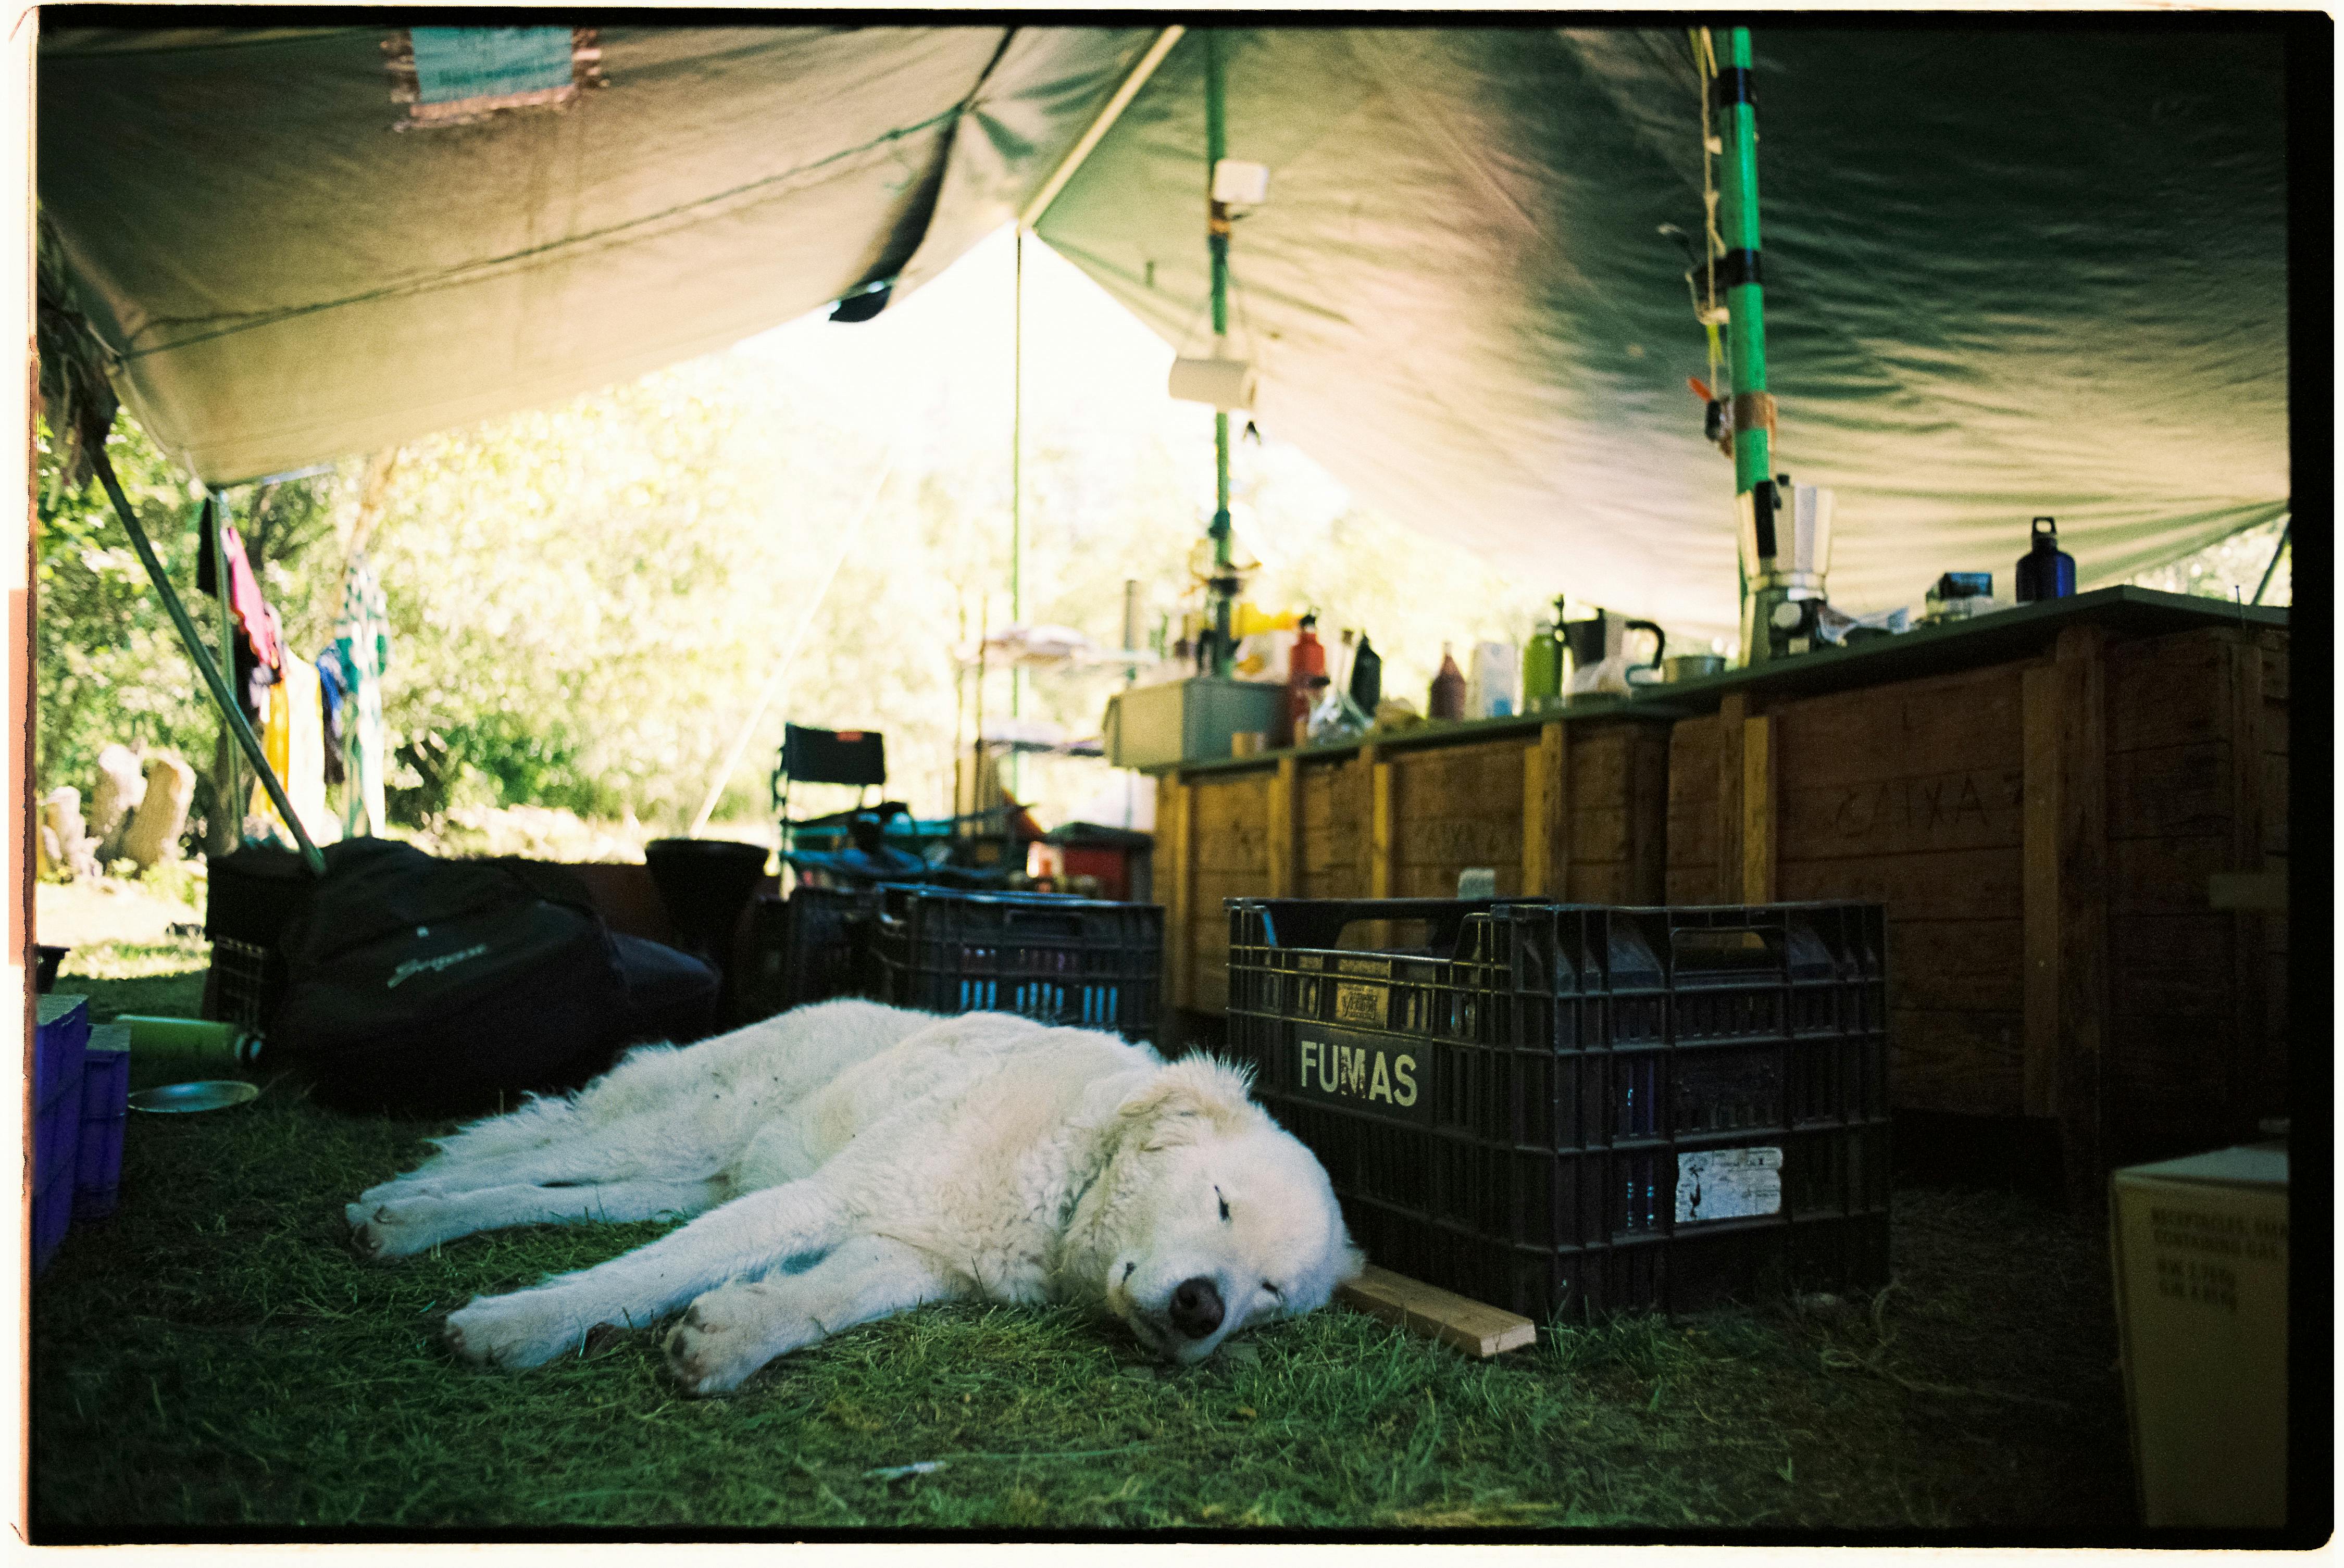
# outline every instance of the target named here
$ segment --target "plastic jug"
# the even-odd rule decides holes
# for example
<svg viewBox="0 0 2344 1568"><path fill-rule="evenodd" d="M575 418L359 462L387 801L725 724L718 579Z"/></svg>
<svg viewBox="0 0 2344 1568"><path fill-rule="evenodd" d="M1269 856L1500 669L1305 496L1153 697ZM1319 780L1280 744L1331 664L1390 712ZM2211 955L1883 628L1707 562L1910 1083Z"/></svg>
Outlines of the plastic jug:
<svg viewBox="0 0 2344 1568"><path fill-rule="evenodd" d="M2030 551L2017 560L2016 571L2016 598L2020 602L2074 596L2076 592L2076 571L2074 558L2058 548L2055 518L2043 516L2032 518Z"/></svg>

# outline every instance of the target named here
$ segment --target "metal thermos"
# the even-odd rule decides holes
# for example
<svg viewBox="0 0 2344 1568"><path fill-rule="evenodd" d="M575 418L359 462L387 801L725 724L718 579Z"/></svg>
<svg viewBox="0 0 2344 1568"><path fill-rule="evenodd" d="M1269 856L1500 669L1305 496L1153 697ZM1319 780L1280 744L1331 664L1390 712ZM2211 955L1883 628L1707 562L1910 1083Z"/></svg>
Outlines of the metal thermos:
<svg viewBox="0 0 2344 1568"><path fill-rule="evenodd" d="M1834 493L1826 487L1793 485L1785 473L1737 497L1741 560L1747 585L1743 615L1741 641L1745 666L1807 651L1812 643L1815 610L1826 598L1825 578L1829 565Z"/></svg>
<svg viewBox="0 0 2344 1568"><path fill-rule="evenodd" d="M2016 571L2016 598L2019 602L2073 596L2076 592L2075 559L2058 548L2055 518L2046 516L2032 518L2030 551L2017 560Z"/></svg>

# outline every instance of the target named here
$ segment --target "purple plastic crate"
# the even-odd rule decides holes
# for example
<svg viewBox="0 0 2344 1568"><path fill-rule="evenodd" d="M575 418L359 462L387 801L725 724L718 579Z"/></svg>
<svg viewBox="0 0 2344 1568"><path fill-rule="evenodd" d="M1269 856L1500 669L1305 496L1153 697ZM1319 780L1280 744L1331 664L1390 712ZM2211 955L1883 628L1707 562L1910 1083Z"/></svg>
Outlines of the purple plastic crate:
<svg viewBox="0 0 2344 1568"><path fill-rule="evenodd" d="M68 1176L53 1181L45 1191L36 1191L33 1207L33 1249L35 1271L42 1271L54 1255L70 1224L76 1186Z"/></svg>
<svg viewBox="0 0 2344 1568"><path fill-rule="evenodd" d="M91 1026L86 997L46 994L37 997L33 1073L35 1108L45 1107L68 1088L77 1091Z"/></svg>
<svg viewBox="0 0 2344 1568"><path fill-rule="evenodd" d="M83 1109L76 1098L60 1094L35 1113L34 1152L35 1191L45 1191L56 1180L72 1185L77 1170L78 1138Z"/></svg>
<svg viewBox="0 0 2344 1568"><path fill-rule="evenodd" d="M81 1105L78 1097L58 1094L48 1108L38 1114L35 1124L35 1171L33 1212L33 1254L35 1271L45 1268L69 1227L73 1213Z"/></svg>
<svg viewBox="0 0 2344 1568"><path fill-rule="evenodd" d="M110 1215L117 1206L123 1136L126 1124L129 1055L127 1026L109 1025L94 1028L86 1055L72 1214L75 1220L96 1220Z"/></svg>

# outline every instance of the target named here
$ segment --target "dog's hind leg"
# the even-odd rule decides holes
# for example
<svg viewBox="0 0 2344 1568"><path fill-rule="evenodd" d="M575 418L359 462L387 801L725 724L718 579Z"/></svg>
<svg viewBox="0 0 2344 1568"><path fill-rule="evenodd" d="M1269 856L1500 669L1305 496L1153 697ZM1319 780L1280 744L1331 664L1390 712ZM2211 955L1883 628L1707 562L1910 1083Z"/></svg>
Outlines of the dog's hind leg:
<svg viewBox="0 0 2344 1568"><path fill-rule="evenodd" d="M448 1241L485 1231L524 1225L638 1221L671 1213L688 1216L704 1212L719 1199L720 1185L712 1180L641 1180L563 1186L510 1184L451 1193L416 1192L367 1209L355 1203L346 1212L352 1225L352 1245L362 1256L379 1260L410 1255Z"/></svg>
<svg viewBox="0 0 2344 1568"><path fill-rule="evenodd" d="M656 1321L726 1281L763 1272L788 1257L826 1251L843 1241L849 1214L823 1179L811 1178L749 1193L703 1214L673 1232L618 1258L510 1294L478 1299L448 1317L445 1338L460 1357L476 1364L519 1368L538 1365L579 1344L597 1323L642 1324Z"/></svg>
<svg viewBox="0 0 2344 1568"><path fill-rule="evenodd" d="M687 1392L699 1396L730 1392L765 1363L850 1327L965 1293L965 1282L919 1249L890 1238L864 1235L849 1240L804 1273L732 1282L698 1297L666 1339L669 1368Z"/></svg>
<svg viewBox="0 0 2344 1568"><path fill-rule="evenodd" d="M573 1096L533 1096L517 1110L471 1124L438 1141L439 1151L418 1169L368 1190L347 1211L351 1224L379 1205L429 1194L450 1194L514 1184L614 1181L644 1178L699 1178L715 1173L741 1139L736 1130L710 1117L689 1051L655 1045L631 1051L614 1069Z"/></svg>

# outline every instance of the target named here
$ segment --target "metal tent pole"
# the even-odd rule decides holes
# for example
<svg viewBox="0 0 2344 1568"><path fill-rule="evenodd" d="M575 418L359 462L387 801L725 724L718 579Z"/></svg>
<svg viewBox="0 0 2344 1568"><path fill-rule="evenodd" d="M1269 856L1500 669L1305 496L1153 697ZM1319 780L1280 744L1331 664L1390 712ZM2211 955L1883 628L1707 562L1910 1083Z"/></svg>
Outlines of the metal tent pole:
<svg viewBox="0 0 2344 1568"><path fill-rule="evenodd" d="M204 517L215 557L215 573L218 616L218 658L224 670L234 671L235 618L227 568L230 527L229 503L225 491L212 491L207 500ZM216 804L225 818L222 832L215 839L231 851L241 845L244 808L247 793L234 745L224 747L221 769L214 785L222 799ZM223 717L223 734L232 735L232 728Z"/></svg>
<svg viewBox="0 0 2344 1568"><path fill-rule="evenodd" d="M1013 427L1012 457L1011 624L1023 626L1022 574L1023 246L1026 229L1020 225L1015 236L1013 333ZM1011 666L1010 709L1013 724L1021 716L1025 670L1014 659ZM1008 789L1023 799L1023 756L1014 751L1010 754Z"/></svg>
<svg viewBox="0 0 2344 1568"><path fill-rule="evenodd" d="M1225 39L1217 29L1204 32L1205 55L1207 223L1215 357L1226 357L1228 275L1230 226L1225 205L1211 196L1215 171L1226 153ZM1215 411L1217 506L1209 531L1214 546L1214 576L1209 584L1214 638L1214 674L1226 679L1233 674L1235 661L1232 623L1235 580L1231 571L1230 461L1229 418L1226 410Z"/></svg>
<svg viewBox="0 0 2344 1568"><path fill-rule="evenodd" d="M313 875L323 877L326 868L320 852L308 837L282 785L267 760L263 748L177 594L114 473L101 441L90 447L95 469L143 566L175 625L177 633L276 808L293 833L306 865ZM218 563L218 585L224 603L228 594L227 564L223 558Z"/></svg>

